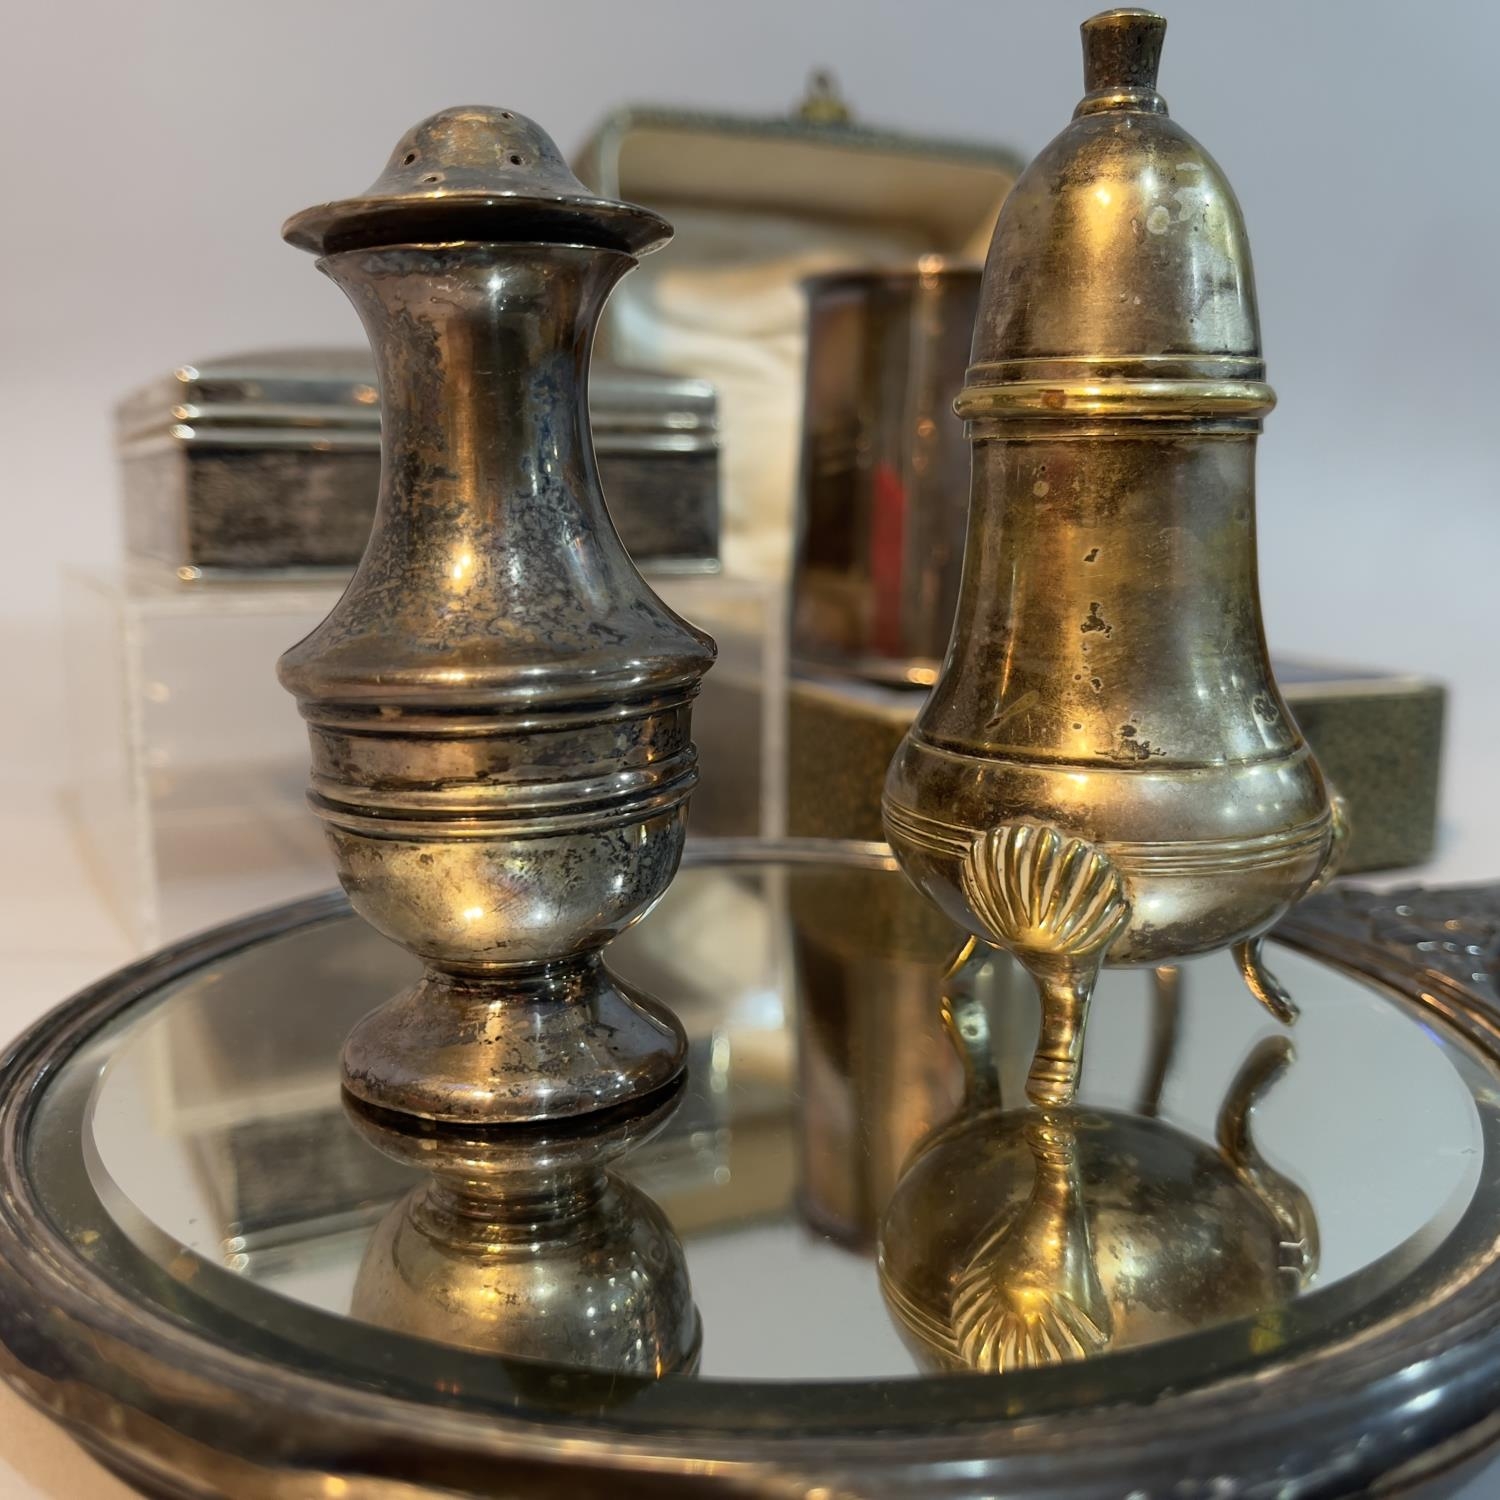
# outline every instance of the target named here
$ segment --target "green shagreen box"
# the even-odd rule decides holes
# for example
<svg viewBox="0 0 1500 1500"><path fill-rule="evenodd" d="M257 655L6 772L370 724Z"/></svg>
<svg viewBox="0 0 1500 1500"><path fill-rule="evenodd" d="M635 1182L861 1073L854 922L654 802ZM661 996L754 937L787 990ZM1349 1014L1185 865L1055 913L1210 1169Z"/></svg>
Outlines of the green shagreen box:
<svg viewBox="0 0 1500 1500"><path fill-rule="evenodd" d="M1353 833L1344 873L1417 865L1431 856L1435 840L1446 690L1441 683L1419 678L1278 659L1274 666L1277 683L1331 782L1348 799ZM881 795L887 764L923 700L921 690L884 687L842 677L802 675L791 679L788 730L788 831L791 835L882 840Z"/></svg>

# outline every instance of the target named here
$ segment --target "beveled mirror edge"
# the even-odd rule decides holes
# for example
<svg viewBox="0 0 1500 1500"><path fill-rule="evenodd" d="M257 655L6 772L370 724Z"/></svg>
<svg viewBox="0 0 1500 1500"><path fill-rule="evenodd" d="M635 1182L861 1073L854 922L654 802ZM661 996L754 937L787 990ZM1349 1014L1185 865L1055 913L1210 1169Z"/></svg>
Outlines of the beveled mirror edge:
<svg viewBox="0 0 1500 1500"><path fill-rule="evenodd" d="M0 1376L112 1466L155 1494L291 1497L321 1492L388 1500L428 1483L462 1494L514 1493L518 1487L636 1481L658 1493L806 1493L809 1487L891 1496L987 1493L1105 1497L1172 1490L1190 1466L1214 1495L1235 1495L1296 1477L1299 1496L1349 1494L1380 1478L1404 1495L1426 1485L1500 1436L1492 1395L1500 1373L1500 1258L1492 1232L1475 1235L1468 1264L1434 1303L1301 1357L1273 1384L1264 1369L1156 1402L1146 1437L1138 1410L1122 1406L1022 1423L966 1418L956 1381L951 1424L917 1428L897 1414L882 1431L832 1438L746 1420L723 1434L624 1431L603 1421L562 1427L414 1401L248 1357L133 1299L97 1272L45 1215L24 1169L27 1127L50 1077L99 1029L171 978L284 930L341 915L343 898L330 894L258 914L172 946L87 989L25 1033L0 1062ZM1460 1038L1500 1076L1500 994L1484 959L1500 929L1500 885L1387 893L1335 889L1298 908L1277 935L1300 950L1388 986ZM819 860L838 855L875 869L891 867L882 846L733 841L689 850L691 863Z"/></svg>

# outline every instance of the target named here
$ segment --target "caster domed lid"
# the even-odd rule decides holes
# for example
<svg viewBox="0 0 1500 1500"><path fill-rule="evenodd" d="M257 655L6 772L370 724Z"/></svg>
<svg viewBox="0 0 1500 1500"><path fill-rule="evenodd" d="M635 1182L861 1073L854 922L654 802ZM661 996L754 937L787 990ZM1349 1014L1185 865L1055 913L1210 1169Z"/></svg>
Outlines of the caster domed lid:
<svg viewBox="0 0 1500 1500"><path fill-rule="evenodd" d="M996 226L985 272L967 387L958 402L960 416L1046 419L1085 415L1259 418L1275 403L1264 374L1249 245L1239 205L1219 165L1170 115L1155 78L1167 22L1149 11L1120 9L1082 23L1086 92L1069 124L1033 161L1006 200Z"/></svg>

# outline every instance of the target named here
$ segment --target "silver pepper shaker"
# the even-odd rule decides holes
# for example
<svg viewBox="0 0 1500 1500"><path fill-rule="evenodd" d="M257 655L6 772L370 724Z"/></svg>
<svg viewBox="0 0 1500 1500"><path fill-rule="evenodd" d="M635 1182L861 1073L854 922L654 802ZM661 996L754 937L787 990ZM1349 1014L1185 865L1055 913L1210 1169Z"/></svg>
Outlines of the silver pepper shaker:
<svg viewBox="0 0 1500 1500"><path fill-rule="evenodd" d="M640 1100L669 1085L684 1067L685 1034L666 1007L613 978L601 959L606 943L645 912L672 880L683 846L687 801L697 777L689 710L715 646L657 599L617 539L600 490L589 427L587 381L593 330L613 285L671 231L652 211L591 195L570 173L551 139L532 121L504 109L449 108L411 129L365 194L302 211L283 230L290 243L311 251L358 308L376 357L383 415L381 488L374 528L354 580L324 623L281 658L280 675L310 725L313 801L355 910L426 963L423 979L365 1018L347 1039L344 1086L365 1104L442 1121L493 1124L571 1117Z"/></svg>

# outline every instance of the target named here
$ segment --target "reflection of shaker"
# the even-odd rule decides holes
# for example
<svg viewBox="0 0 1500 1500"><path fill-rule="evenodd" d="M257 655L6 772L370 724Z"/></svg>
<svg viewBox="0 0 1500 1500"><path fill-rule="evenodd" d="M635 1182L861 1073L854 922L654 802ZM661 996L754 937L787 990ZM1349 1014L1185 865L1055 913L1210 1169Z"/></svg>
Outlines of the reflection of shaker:
<svg viewBox="0 0 1500 1500"><path fill-rule="evenodd" d="M829 273L804 282L810 303L794 590L793 653L803 664L846 669L878 682L930 684L946 649L958 592L969 461L962 425L951 410L966 368L979 288L979 269L925 256L914 270Z"/></svg>
<svg viewBox="0 0 1500 1500"><path fill-rule="evenodd" d="M681 1102L681 1084L641 1107L599 1111L578 1122L454 1130L371 1108L345 1093L346 1115L358 1134L390 1158L427 1169L427 1177L390 1208L368 1241L352 1297L351 1316L389 1329L495 1355L646 1378L697 1369L701 1334L682 1246L664 1212L648 1195L610 1170L618 1158L659 1134Z"/></svg>

